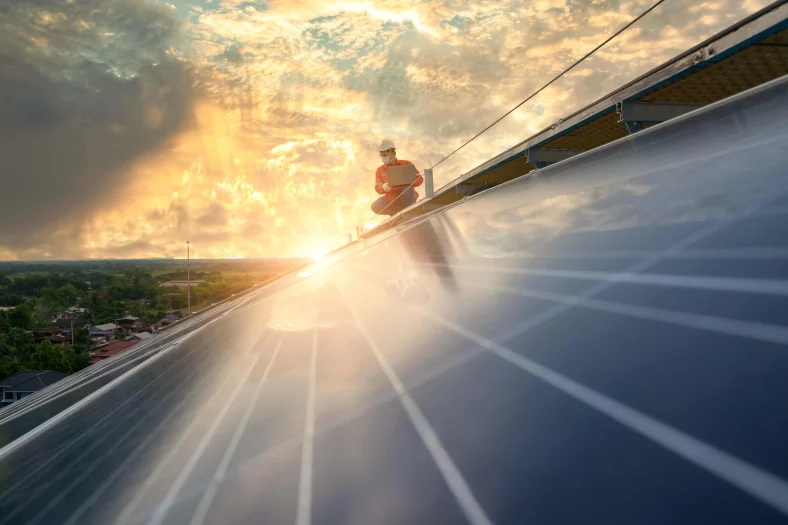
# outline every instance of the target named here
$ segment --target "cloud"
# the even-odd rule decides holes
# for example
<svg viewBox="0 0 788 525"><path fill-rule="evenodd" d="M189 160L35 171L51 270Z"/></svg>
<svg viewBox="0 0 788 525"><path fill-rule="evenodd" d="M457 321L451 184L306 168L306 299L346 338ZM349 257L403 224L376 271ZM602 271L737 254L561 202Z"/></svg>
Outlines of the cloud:
<svg viewBox="0 0 788 525"><path fill-rule="evenodd" d="M168 42L174 38L177 22L160 9L137 2L58 2L53 0L30 3L7 2L0 16L0 25L5 27L0 43L0 83L4 94L0 99L0 155L4 177L0 201L0 221L13 227L0 228L0 245L23 251L39 246L57 254L53 241L106 206L108 201L124 199L125 169L144 155L166 145L168 139L189 122L193 95L188 66L166 52ZM75 245L85 240L73 237L64 253L80 253Z"/></svg>
<svg viewBox="0 0 788 525"><path fill-rule="evenodd" d="M650 5L650 0L567 1L563 0L466 2L435 0L414 4L409 0L324 2L317 0L271 0L263 4L236 0L175 0L172 7L135 0L36 0L0 0L0 154L6 181L0 194L0 220L15 227L0 229L0 253L16 257L163 256L180 253L185 240L190 240L198 257L307 255L339 245L356 226L370 221L377 142L384 136L395 138L400 154L423 168L432 165ZM682 0L664 6L435 170L437 187L766 4L765 0L697 2Z"/></svg>

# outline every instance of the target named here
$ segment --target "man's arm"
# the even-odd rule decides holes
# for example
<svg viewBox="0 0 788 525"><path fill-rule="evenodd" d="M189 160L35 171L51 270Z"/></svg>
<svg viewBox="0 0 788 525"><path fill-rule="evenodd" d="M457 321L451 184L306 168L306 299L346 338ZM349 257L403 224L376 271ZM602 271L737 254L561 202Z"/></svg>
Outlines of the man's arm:
<svg viewBox="0 0 788 525"><path fill-rule="evenodd" d="M376 173L375 191L380 194L386 194L388 189L386 188L387 184L383 182L380 171L379 169Z"/></svg>
<svg viewBox="0 0 788 525"><path fill-rule="evenodd" d="M420 172L411 161L407 161L409 165L410 164L415 166L414 167L415 171L418 176L416 180L412 185L412 187L417 187L422 185L424 181L423 177L421 176Z"/></svg>

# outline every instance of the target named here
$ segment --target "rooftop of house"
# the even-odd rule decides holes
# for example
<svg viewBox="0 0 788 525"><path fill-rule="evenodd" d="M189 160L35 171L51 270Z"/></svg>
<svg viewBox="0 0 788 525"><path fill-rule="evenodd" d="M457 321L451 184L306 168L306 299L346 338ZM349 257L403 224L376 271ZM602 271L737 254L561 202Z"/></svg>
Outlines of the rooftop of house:
<svg viewBox="0 0 788 525"><path fill-rule="evenodd" d="M149 332L145 331L143 331L130 336L125 339L128 340L145 340L149 339L153 337L153 334Z"/></svg>
<svg viewBox="0 0 788 525"><path fill-rule="evenodd" d="M120 341L115 341L99 347L92 357L89 363L93 364L115 355L138 343L140 340L122 340Z"/></svg>
<svg viewBox="0 0 788 525"><path fill-rule="evenodd" d="M62 327L54 326L53 327L49 327L37 330L34 331L35 334L47 334L54 335L61 334L63 331Z"/></svg>
<svg viewBox="0 0 788 525"><path fill-rule="evenodd" d="M0 381L0 389L7 391L30 392L34 392L59 381L69 375L63 373L45 370L29 370L20 372Z"/></svg>
<svg viewBox="0 0 788 525"><path fill-rule="evenodd" d="M55 324L59 327L65 329L70 329L73 323L73 327L82 327L90 325L87 319L76 318L72 319L56 319Z"/></svg>

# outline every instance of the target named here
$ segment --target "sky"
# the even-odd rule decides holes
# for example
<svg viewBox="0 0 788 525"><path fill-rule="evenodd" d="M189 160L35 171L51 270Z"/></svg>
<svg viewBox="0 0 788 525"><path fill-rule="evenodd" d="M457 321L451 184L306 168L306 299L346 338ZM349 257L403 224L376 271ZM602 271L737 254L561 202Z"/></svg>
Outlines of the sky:
<svg viewBox="0 0 788 525"><path fill-rule="evenodd" d="M332 1L328 0L174 0L168 3L137 0L0 0L0 259L48 259L185 257L186 240L198 258L313 257L346 243L351 232L379 221L371 213L378 143L386 137L396 142L399 158L412 160L420 170L430 167L652 4L654 0L489 0L474 2L447 0ZM769 0L668 0L646 18L435 170L436 188L768 4Z"/></svg>

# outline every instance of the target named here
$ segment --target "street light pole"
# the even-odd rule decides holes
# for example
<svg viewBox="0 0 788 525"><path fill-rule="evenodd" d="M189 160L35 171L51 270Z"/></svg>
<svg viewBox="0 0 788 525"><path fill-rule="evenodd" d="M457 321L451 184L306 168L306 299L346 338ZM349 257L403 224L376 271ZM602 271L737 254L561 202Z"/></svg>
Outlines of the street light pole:
<svg viewBox="0 0 788 525"><path fill-rule="evenodd" d="M188 316L192 315L191 314L190 293L190 244L187 239L187 292Z"/></svg>

